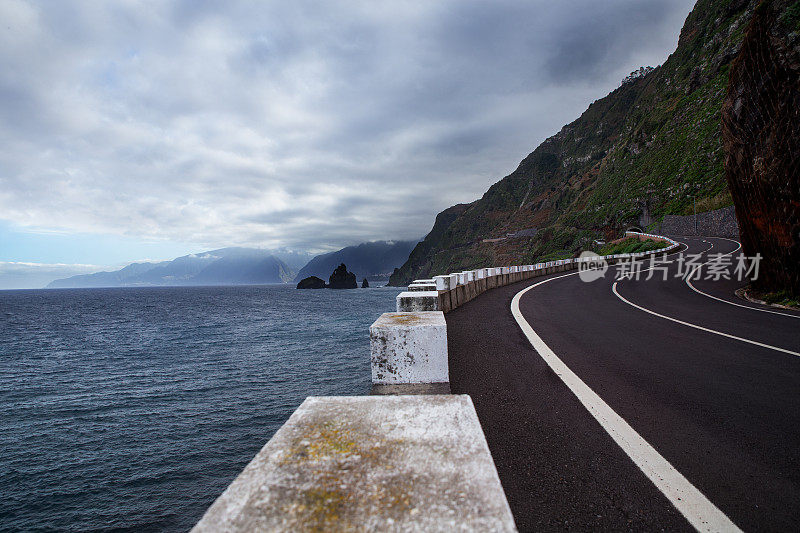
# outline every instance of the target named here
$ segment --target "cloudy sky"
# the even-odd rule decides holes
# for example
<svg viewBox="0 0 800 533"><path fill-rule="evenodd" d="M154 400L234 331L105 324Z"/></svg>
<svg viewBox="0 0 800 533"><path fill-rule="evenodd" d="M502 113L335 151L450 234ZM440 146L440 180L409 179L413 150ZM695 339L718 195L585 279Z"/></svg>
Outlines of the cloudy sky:
<svg viewBox="0 0 800 533"><path fill-rule="evenodd" d="M187 253L233 245L324 251L369 240L421 238L430 228L437 212L453 204L475 200L492 183L510 172L534 147L615 87L626 74L642 65L659 65L675 47L681 25L693 4L691 0L429 1L354 2L254 1L47 1L1 0L0 5L0 287L10 271L17 280L31 270L52 277L145 259L167 259Z"/></svg>

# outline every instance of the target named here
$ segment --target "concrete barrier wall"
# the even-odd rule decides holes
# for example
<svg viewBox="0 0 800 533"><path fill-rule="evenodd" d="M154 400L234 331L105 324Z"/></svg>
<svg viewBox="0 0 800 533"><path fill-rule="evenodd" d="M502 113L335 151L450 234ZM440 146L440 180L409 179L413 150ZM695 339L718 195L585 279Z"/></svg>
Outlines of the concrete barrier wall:
<svg viewBox="0 0 800 533"><path fill-rule="evenodd" d="M407 316L418 314L421 321L425 314L436 312L442 315L441 322L444 323L444 315L474 299L485 291L541 276L578 269L583 262L588 268L599 259L611 264L631 259L637 259L674 250L679 245L669 238L648 233L626 232L626 235L666 242L668 246L659 250L644 252L566 259L533 264L493 267L436 276L430 279L416 280L409 285L409 290L399 294L396 299L396 312L384 314L372 327L381 331L380 339L371 334L373 365L373 377L378 373L384 375L391 372L396 378L391 383L402 384L440 383L442 378L437 369L446 368L446 339L444 349L437 350L435 357L430 350L412 356L406 346L409 340L401 324L391 325L398 333L390 335L376 325L389 323L400 314ZM385 385L383 381L373 378L375 386ZM419 376L435 376L437 379L427 378L420 380ZM430 365L429 369L416 367ZM393 346L398 343L402 346Z"/></svg>
<svg viewBox="0 0 800 533"><path fill-rule="evenodd" d="M409 285L409 290L397 296L396 312L437 311L447 313L470 301L487 290L544 275L576 269L580 262L578 257L535 264L485 268L435 276L431 279L416 280ZM634 236L644 239L666 242L670 245L663 249L646 252L597 256L610 263L672 251L679 245L673 240L663 236L653 234L636 232L626 232L626 236Z"/></svg>
<svg viewBox="0 0 800 533"><path fill-rule="evenodd" d="M445 314L468 302L485 291L548 274L576 269L595 258L575 258L534 264L485 268L417 280L396 298L396 312L385 313L369 328L373 390L372 396L308 398L208 510L192 531L315 531L319 530L476 531L516 531L514 521L470 397L450 394ZM660 236L641 234L671 242L665 250L602 257L611 262L674 250L678 243Z"/></svg>
<svg viewBox="0 0 800 533"><path fill-rule="evenodd" d="M730 206L717 210L697 213L696 217L692 215L683 216L665 215L658 228L658 232L679 235L703 235L739 239L739 229L734 207Z"/></svg>

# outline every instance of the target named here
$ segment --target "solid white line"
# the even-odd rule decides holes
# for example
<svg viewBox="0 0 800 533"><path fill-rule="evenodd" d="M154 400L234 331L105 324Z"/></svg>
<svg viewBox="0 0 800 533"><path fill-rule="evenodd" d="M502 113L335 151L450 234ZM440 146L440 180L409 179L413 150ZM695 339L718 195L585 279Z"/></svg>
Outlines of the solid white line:
<svg viewBox="0 0 800 533"><path fill-rule="evenodd" d="M671 317L658 313L638 305L624 298L617 290L618 281L615 281L612 286L612 292L622 301L638 309L658 317L700 330L758 346L782 352L799 357L800 353L786 349L766 344L707 328Z"/></svg>
<svg viewBox="0 0 800 533"><path fill-rule="evenodd" d="M516 294L512 301L511 311L519 326L534 348L612 438L697 531L741 531L730 519L695 487L646 441L634 429L558 358L537 334L523 316L519 307L521 296L533 288L550 281L574 274L574 273L548 279L532 285Z"/></svg>
<svg viewBox="0 0 800 533"><path fill-rule="evenodd" d="M795 318L800 319L800 315L759 308L754 307L726 300L712 295L698 289L691 282L691 276L701 267L711 262L712 261L707 261L707 262L697 266L685 277L685 282L691 289L700 294L715 300L746 309ZM739 246L731 252L722 255L730 255L741 249L741 242L731 239L716 237L717 238L730 241L735 243Z"/></svg>

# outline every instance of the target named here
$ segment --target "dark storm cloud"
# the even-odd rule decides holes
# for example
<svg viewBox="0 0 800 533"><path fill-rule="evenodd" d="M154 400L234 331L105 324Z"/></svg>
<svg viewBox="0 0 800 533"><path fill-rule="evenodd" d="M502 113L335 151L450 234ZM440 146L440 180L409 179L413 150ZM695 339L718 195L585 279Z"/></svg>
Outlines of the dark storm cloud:
<svg viewBox="0 0 800 533"><path fill-rule="evenodd" d="M556 33L558 38L553 40L545 60L545 73L550 83L560 84L602 78L607 71L616 69L620 58L640 49L647 48L654 22L669 16L675 10L675 2L658 1L650 2L639 2L633 7L630 2L616 0L604 4L604 10L592 9L586 2L575 2L584 4L560 19Z"/></svg>
<svg viewBox="0 0 800 533"><path fill-rule="evenodd" d="M373 239L421 237L430 227L438 210L477 198L545 138L579 115L587 104L612 90L626 74L644 64L658 64L674 48L680 27L691 6L688 0L637 0L534 2L351 2L337 3L297 2L57 2L46 4L9 0L0 5L6 31L0 37L0 217L23 226L112 233L203 244L210 247L240 244L322 249Z"/></svg>

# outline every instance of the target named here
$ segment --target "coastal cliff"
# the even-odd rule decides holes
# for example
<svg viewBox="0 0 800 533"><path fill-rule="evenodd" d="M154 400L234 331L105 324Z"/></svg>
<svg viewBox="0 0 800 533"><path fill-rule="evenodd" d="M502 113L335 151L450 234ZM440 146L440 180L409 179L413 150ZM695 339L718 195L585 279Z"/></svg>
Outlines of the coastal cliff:
<svg viewBox="0 0 800 533"><path fill-rule="evenodd" d="M667 214L690 215L695 199L698 211L718 209L732 204L725 177L720 115L728 84L730 64L740 51L742 39L757 2L753 0L699 0L685 22L675 51L660 67L639 69L626 78L617 89L592 104L579 118L545 141L520 163L515 171L490 187L483 197L471 203L451 207L440 214L432 231L412 252L408 261L393 274L389 284L401 286L416 278L494 264L568 257L597 239L612 237L631 226L647 228Z"/></svg>

